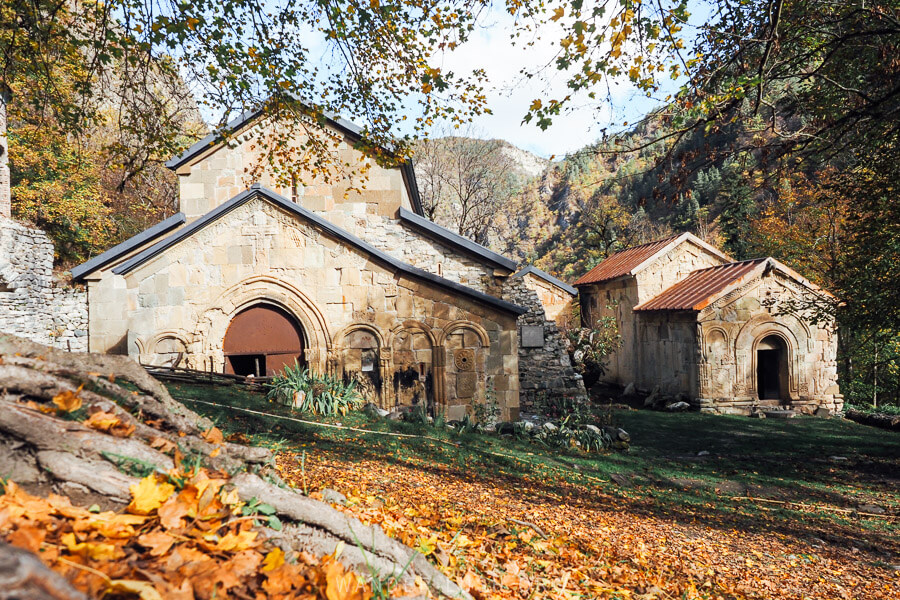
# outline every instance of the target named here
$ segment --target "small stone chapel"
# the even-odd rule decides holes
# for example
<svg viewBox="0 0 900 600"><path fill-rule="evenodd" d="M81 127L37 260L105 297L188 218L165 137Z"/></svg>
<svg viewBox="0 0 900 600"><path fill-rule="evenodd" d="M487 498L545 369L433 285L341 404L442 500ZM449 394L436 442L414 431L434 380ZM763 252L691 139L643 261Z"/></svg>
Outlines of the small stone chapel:
<svg viewBox="0 0 900 600"><path fill-rule="evenodd" d="M787 408L809 414L821 407L833 412L843 409L837 381L837 336L833 322L814 323L807 313L782 309L829 294L772 257L737 262L689 232L639 246L611 255L577 281L583 323L594 323L603 316L613 316L623 343L611 356L604 381L624 386L633 384L637 390L685 399L704 412L747 414L767 408Z"/></svg>
<svg viewBox="0 0 900 600"><path fill-rule="evenodd" d="M364 190L353 190L346 179L330 183L317 176L310 184L283 189L265 174L260 181L246 181L248 168L259 159L256 141L272 124L260 110L231 122L228 143L214 133L167 163L180 179L180 212L72 270L73 280L87 285L87 345L90 351L129 354L144 363L256 376L272 376L295 361L316 371L356 380L366 398L385 408L414 404L458 420L477 403L497 402L502 420L518 419L521 398L534 398L542 382L520 385L520 370L540 368L550 348L556 387L584 397L584 386L571 367L555 323L544 316L538 294L520 283L515 262L425 219L411 163L384 168L357 150L362 134L353 123L334 117L320 125L336 159L344 164L369 163ZM528 346L519 345L521 326L528 328Z"/></svg>

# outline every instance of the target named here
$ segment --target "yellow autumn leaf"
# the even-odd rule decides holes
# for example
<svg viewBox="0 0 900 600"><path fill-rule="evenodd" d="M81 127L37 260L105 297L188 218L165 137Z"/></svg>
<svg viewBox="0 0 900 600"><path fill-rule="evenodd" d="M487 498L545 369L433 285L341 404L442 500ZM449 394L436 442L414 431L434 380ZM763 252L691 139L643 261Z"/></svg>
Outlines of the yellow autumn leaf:
<svg viewBox="0 0 900 600"><path fill-rule="evenodd" d="M335 561L329 564L326 570L326 579L327 583L326 592L326 598L329 600L362 600L363 591L355 574L351 572L345 572L341 563Z"/></svg>
<svg viewBox="0 0 900 600"><path fill-rule="evenodd" d="M557 21L563 17L565 11L564 7L558 7L554 12L552 16L550 17L553 22Z"/></svg>
<svg viewBox="0 0 900 600"><path fill-rule="evenodd" d="M272 571L282 566L285 562L285 556L281 548L276 547L265 556L261 570L264 572Z"/></svg>
<svg viewBox="0 0 900 600"><path fill-rule="evenodd" d="M116 559L120 553L117 549L115 545L96 542L78 542L75 534L70 532L61 536L60 540L67 549L72 553L87 557L97 561L107 561Z"/></svg>
<svg viewBox="0 0 900 600"><path fill-rule="evenodd" d="M242 531L236 534L229 532L223 536L216 546L216 550L221 551L233 551L238 552L249 549L255 545L255 540L258 534L256 531Z"/></svg>
<svg viewBox="0 0 900 600"><path fill-rule="evenodd" d="M107 591L113 593L117 592L135 594L142 600L163 600L159 592L155 589L151 583L143 581L131 580L111 580L108 584Z"/></svg>
<svg viewBox="0 0 900 600"><path fill-rule="evenodd" d="M542 101L539 99L535 99L530 106L529 110L534 111L541 109L542 105Z"/></svg>
<svg viewBox="0 0 900 600"><path fill-rule="evenodd" d="M147 514L159 508L172 494L176 489L169 483L157 481L156 475L151 474L143 479L138 484L131 484L130 489L133 499L128 508L132 512L138 514Z"/></svg>
<svg viewBox="0 0 900 600"><path fill-rule="evenodd" d="M82 400L79 395L83 387L83 383L77 390L73 391L67 390L55 395L52 401L58 408L60 410L64 412L72 412L82 407Z"/></svg>
<svg viewBox="0 0 900 600"><path fill-rule="evenodd" d="M121 422L119 418L113 414L105 412L97 412L90 416L84 423L87 426L102 431L107 431L114 426Z"/></svg>

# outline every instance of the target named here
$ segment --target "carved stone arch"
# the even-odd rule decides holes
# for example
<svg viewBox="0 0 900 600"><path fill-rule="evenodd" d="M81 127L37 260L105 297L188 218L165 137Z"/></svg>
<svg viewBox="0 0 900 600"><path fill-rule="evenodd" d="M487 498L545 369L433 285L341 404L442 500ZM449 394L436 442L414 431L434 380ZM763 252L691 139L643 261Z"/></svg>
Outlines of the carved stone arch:
<svg viewBox="0 0 900 600"><path fill-rule="evenodd" d="M436 346L436 338L432 329L428 326L420 321L410 319L391 327L388 338L388 346L392 345L397 334L403 330L418 330L425 334L429 339L432 346Z"/></svg>
<svg viewBox="0 0 900 600"><path fill-rule="evenodd" d="M709 362L715 358L709 355L709 347L719 343L714 338L721 335L722 343L729 352L732 348L729 331L723 327L714 325L712 326L704 326L703 331L701 348L702 356L705 362Z"/></svg>
<svg viewBox="0 0 900 600"><path fill-rule="evenodd" d="M223 341L229 324L238 313L257 304L269 304L284 310L302 326L305 345L305 359L311 370L326 373L332 346L332 339L325 316L312 299L296 286L269 276L253 276L234 285L220 295L201 315L191 336L189 350L194 356L195 364L218 371L224 367Z"/></svg>
<svg viewBox="0 0 900 600"><path fill-rule="evenodd" d="M792 315L782 315L774 316L767 313L757 315L748 320L739 330L734 338L735 344L750 332L756 331L761 326L773 323L785 328L790 331L795 340L797 349L801 349L805 346L804 342L813 339L810 327L805 321ZM795 332L798 327L803 333L803 340L797 337Z"/></svg>
<svg viewBox="0 0 900 600"><path fill-rule="evenodd" d="M391 357L392 353L385 344L385 338L377 327L367 323L353 323L340 330L335 336L332 351L334 373L345 377L351 377L357 381L358 388L365 398L384 407L393 404L391 382ZM350 338L359 331L369 335L374 343L375 349L368 347L368 340L354 340ZM369 360L374 361L372 365L367 364Z"/></svg>
<svg viewBox="0 0 900 600"><path fill-rule="evenodd" d="M434 412L435 407L442 404L444 383L443 370L443 354L436 342L436 337L432 328L419 321L410 319L396 325L390 329L386 347L390 353L390 380L391 388L387 393L397 405L416 404L424 401L427 410Z"/></svg>
<svg viewBox="0 0 900 600"><path fill-rule="evenodd" d="M359 330L364 330L373 335L376 339L379 347L385 347L385 338L379 329L372 325L367 323L353 323L340 330L334 337L334 347L342 346L346 337L353 332Z"/></svg>
<svg viewBox="0 0 900 600"><path fill-rule="evenodd" d="M757 388L757 355L760 342L771 335L781 340L785 347L787 367L787 387L788 399L795 400L799 398L802 385L801 353L804 347L803 340L799 340L794 330L784 323L776 320L767 315L760 315L743 326L735 338L735 354L738 365L738 376L742 391L748 395L755 395Z"/></svg>
<svg viewBox="0 0 900 600"><path fill-rule="evenodd" d="M146 341L136 337L134 341L139 353L139 359L142 364L155 365L184 366L188 363L189 338L184 330L162 330L153 335Z"/></svg>
<svg viewBox="0 0 900 600"><path fill-rule="evenodd" d="M483 347L490 348L490 342L489 337L486 331L481 325L464 320L456 320L446 325L443 329L438 332L436 344L442 346L450 334L459 329L468 329L474 332L479 338Z"/></svg>

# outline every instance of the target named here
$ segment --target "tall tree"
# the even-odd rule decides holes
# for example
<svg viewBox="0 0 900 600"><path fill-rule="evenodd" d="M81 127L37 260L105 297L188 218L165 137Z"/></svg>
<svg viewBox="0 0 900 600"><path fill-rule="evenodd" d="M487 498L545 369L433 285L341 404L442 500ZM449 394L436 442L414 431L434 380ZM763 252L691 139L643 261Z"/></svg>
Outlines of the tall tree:
<svg viewBox="0 0 900 600"><path fill-rule="evenodd" d="M521 183L515 171L514 161L505 151L505 143L498 140L482 140L466 137L445 137L422 142L417 147L415 156L417 176L426 213L433 219L480 244L487 245L494 230L499 212L505 201Z"/></svg>

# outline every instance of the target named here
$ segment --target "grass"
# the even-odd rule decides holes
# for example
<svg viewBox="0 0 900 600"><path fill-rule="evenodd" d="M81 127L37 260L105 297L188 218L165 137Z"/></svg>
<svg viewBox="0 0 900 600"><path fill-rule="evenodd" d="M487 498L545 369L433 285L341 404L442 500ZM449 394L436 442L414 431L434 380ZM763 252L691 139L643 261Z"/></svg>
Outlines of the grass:
<svg viewBox="0 0 900 600"><path fill-rule="evenodd" d="M256 444L348 462L376 460L427 469L439 464L480 478L504 478L534 490L536 484L567 496L574 489L595 496L597 491L641 513L687 522L701 519L708 526L822 540L897 554L900 521L890 518L900 513L900 435L837 419L798 418L787 420L763 420L692 413L674 414L618 409L614 420L633 436L630 451L596 454L562 452L517 440L477 434L457 435L450 431L413 424L370 419L361 412L330 418L301 416L239 386L218 387L176 384L169 386L173 395L191 408L213 419L226 434L245 435ZM319 422L362 428L373 434L333 429L205 405L197 400ZM850 512L872 504L887 513L885 517L863 517ZM426 435L432 439L392 437L374 432ZM767 500L740 500L749 497Z"/></svg>

